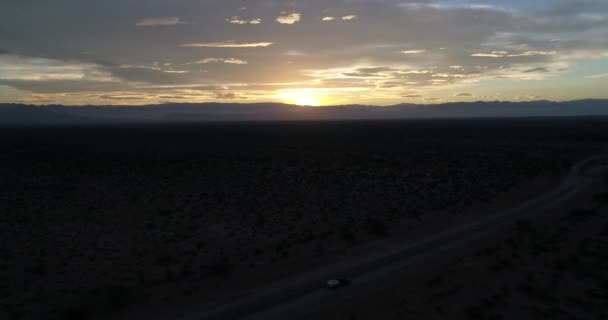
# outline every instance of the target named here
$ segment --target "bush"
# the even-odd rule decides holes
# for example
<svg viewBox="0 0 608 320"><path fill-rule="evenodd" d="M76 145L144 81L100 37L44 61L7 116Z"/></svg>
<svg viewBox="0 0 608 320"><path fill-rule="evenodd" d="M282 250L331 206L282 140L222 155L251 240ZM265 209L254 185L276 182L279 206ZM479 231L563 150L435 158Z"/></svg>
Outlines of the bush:
<svg viewBox="0 0 608 320"><path fill-rule="evenodd" d="M593 216L597 214L595 210L593 210L578 208L580 209L574 209L570 211L569 215L572 217L582 218L589 217Z"/></svg>
<svg viewBox="0 0 608 320"><path fill-rule="evenodd" d="M342 228L340 234L342 239L348 243L351 244L356 243L357 239L355 234L348 228Z"/></svg>
<svg viewBox="0 0 608 320"><path fill-rule="evenodd" d="M593 201L601 205L605 205L608 204L608 192L600 192L602 193L595 194L593 198Z"/></svg>
<svg viewBox="0 0 608 320"><path fill-rule="evenodd" d="M131 302L131 295L128 288L120 285L115 286L110 286L105 289L105 300L108 306L113 310L122 310L129 306Z"/></svg>
<svg viewBox="0 0 608 320"><path fill-rule="evenodd" d="M519 233L529 233L532 229L532 225L530 221L526 220L519 220L517 221L516 222L516 228Z"/></svg>
<svg viewBox="0 0 608 320"><path fill-rule="evenodd" d="M223 261L219 261L215 263L213 263L207 266L207 269L210 275L215 276L223 276L221 277L227 276L232 273L234 269L234 265L228 261L224 260Z"/></svg>
<svg viewBox="0 0 608 320"><path fill-rule="evenodd" d="M367 224L368 230L370 234L380 236L384 236L388 234L388 230L386 225L383 221L375 219L374 220L370 220Z"/></svg>
<svg viewBox="0 0 608 320"><path fill-rule="evenodd" d="M90 313L88 307L84 305L73 305L68 307L64 310L64 314L63 319L68 320L85 320L90 318Z"/></svg>

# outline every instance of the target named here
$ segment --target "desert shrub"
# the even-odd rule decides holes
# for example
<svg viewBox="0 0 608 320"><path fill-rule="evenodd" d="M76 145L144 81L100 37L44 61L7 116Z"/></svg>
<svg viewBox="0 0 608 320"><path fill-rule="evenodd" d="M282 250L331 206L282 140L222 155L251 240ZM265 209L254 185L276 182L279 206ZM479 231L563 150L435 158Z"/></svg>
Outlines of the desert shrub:
<svg viewBox="0 0 608 320"><path fill-rule="evenodd" d="M34 265L28 268L27 271L32 274L38 276L45 276L47 273L47 269L45 263L42 261L37 261Z"/></svg>
<svg viewBox="0 0 608 320"><path fill-rule="evenodd" d="M596 215L596 211L594 210L585 209L581 208L577 208L579 209L575 209L571 210L569 214L571 217L582 218L590 217L591 216Z"/></svg>
<svg viewBox="0 0 608 320"><path fill-rule="evenodd" d="M388 229L384 221L376 219L371 219L373 220L369 220L366 224L368 229L369 234L380 236L384 236L388 234Z"/></svg>
<svg viewBox="0 0 608 320"><path fill-rule="evenodd" d="M353 233L351 229L347 228L342 228L340 232L340 235L342 239L343 240L350 244L356 243L357 239L355 234Z"/></svg>
<svg viewBox="0 0 608 320"><path fill-rule="evenodd" d="M131 303L132 298L128 288L124 286L120 285L116 285L114 286L110 286L106 288L104 293L105 301L109 307L113 310L122 310L129 306Z"/></svg>
<svg viewBox="0 0 608 320"><path fill-rule="evenodd" d="M476 254L478 256L491 256L497 254L500 249L500 247L488 247L478 251Z"/></svg>
<svg viewBox="0 0 608 320"><path fill-rule="evenodd" d="M90 318L90 314L89 309L86 305L80 304L76 305L73 305L69 306L64 310L63 315L63 319L66 320L85 320Z"/></svg>
<svg viewBox="0 0 608 320"><path fill-rule="evenodd" d="M496 314L491 312L487 312L483 310L481 306L474 306L476 307L471 307L466 310L466 312L468 319L475 320L502 320L503 316L500 314Z"/></svg>
<svg viewBox="0 0 608 320"><path fill-rule="evenodd" d="M605 223L600 233L600 236L608 236L608 223Z"/></svg>
<svg viewBox="0 0 608 320"><path fill-rule="evenodd" d="M437 276L427 282L427 285L431 287L432 287L443 284L445 283L445 279L441 276Z"/></svg>
<svg viewBox="0 0 608 320"><path fill-rule="evenodd" d="M525 293L529 295L533 293L535 291L534 287L527 283L523 283L517 286L517 290L523 293Z"/></svg>
<svg viewBox="0 0 608 320"><path fill-rule="evenodd" d="M564 259L557 259L553 261L553 269L557 271L563 271L567 268L568 262Z"/></svg>
<svg viewBox="0 0 608 320"><path fill-rule="evenodd" d="M8 315L9 319L20 320L25 318L26 316L26 315L25 311L21 310L11 310L6 312L6 315ZM5 313L0 313L0 316L5 316Z"/></svg>
<svg viewBox="0 0 608 320"><path fill-rule="evenodd" d="M205 245L207 245L205 241L201 240L196 243L197 250L201 250L207 246Z"/></svg>
<svg viewBox="0 0 608 320"><path fill-rule="evenodd" d="M181 273L182 277L187 279L192 278L195 274L191 264L187 263L181 266Z"/></svg>
<svg viewBox="0 0 608 320"><path fill-rule="evenodd" d="M532 225L530 221L528 220L519 220L517 221L516 222L516 228L519 233L529 233L532 229Z"/></svg>
<svg viewBox="0 0 608 320"><path fill-rule="evenodd" d="M162 208L158 210L159 215L163 217L168 217L172 215L172 211L170 209Z"/></svg>
<svg viewBox="0 0 608 320"><path fill-rule="evenodd" d="M481 320L486 319L485 315L483 311L480 307L476 306L474 307L470 307L466 309L467 318L473 320Z"/></svg>
<svg viewBox="0 0 608 320"><path fill-rule="evenodd" d="M602 193L595 194L593 198L593 201L598 204L603 205L604 205L608 204L608 192L600 192Z"/></svg>
<svg viewBox="0 0 608 320"><path fill-rule="evenodd" d="M162 255L158 257L157 256L156 263L159 265L168 265L176 262L176 260L173 256L169 255Z"/></svg>
<svg viewBox="0 0 608 320"><path fill-rule="evenodd" d="M224 277L229 275L233 272L234 268L234 265L227 260L225 258L224 260L213 263L207 266L207 271L208 271L210 275Z"/></svg>

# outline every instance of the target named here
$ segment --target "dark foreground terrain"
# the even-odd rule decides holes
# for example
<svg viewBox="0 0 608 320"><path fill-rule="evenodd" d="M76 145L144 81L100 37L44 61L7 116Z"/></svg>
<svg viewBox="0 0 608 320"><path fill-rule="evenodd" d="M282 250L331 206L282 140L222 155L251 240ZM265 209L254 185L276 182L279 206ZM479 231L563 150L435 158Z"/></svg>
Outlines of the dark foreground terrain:
<svg viewBox="0 0 608 320"><path fill-rule="evenodd" d="M432 213L441 212L448 217L464 215L476 206L489 205L510 193L514 202L543 191L524 187L532 181L558 181L577 160L606 151L608 119L600 118L354 122L288 122L280 123L44 128L0 129L0 319L87 319L105 315L110 317L147 305L169 305L187 301L203 303L229 298L232 294L335 261L364 245L432 227ZM488 257L488 270L500 269L504 263L531 265L522 270L531 278L506 292L475 292L474 296L498 301L513 291L547 300L538 288L545 278L537 274L533 253L513 249L519 246L537 247L556 246L589 252L602 249L602 229L588 241L575 236L561 240L538 224L526 224L508 242L480 253L477 257ZM463 315L481 319L510 307L496 302L490 310L481 301ZM547 263L562 269L553 281L573 272L570 255ZM607 292L588 288L580 289L598 299L604 299ZM427 304L412 301L415 310L423 315ZM392 299L385 299L387 308L401 314ZM428 306L441 315L442 306L431 302ZM347 318L358 314L332 310ZM605 281L608 274L592 275ZM569 224L575 234L577 225Z"/></svg>
<svg viewBox="0 0 608 320"><path fill-rule="evenodd" d="M608 181L605 168L594 184L559 206L533 213L532 219L518 219L502 228L501 232L493 234L455 254L450 252L443 256L423 261L424 268L413 266L411 270L393 273L388 283L371 283L331 296L331 300L315 305L309 313L298 319L421 319L468 319L473 320L498 319L608 319L608 313L608 197Z"/></svg>

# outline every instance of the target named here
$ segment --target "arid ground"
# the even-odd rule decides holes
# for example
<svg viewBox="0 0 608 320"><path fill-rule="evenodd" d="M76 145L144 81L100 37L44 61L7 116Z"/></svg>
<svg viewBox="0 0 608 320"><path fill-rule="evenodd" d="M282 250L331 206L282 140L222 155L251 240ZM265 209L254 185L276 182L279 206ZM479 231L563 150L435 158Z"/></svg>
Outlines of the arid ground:
<svg viewBox="0 0 608 320"><path fill-rule="evenodd" d="M391 245L473 219L489 209L507 208L556 186L576 160L606 152L608 119L600 118L506 119L502 120L449 120L350 122L299 122L232 124L0 129L0 319L77 319L112 318L149 311L158 316L189 305L215 305L277 280L368 252L389 249ZM546 215L546 219L520 222L498 239L490 239L469 255L438 261L412 284L407 275L365 297L342 290L343 301L318 312L317 319L442 318L498 319L526 315L535 318L582 314L592 319L606 317L605 258L606 209L598 201L606 187L599 183L577 201Z"/></svg>
<svg viewBox="0 0 608 320"><path fill-rule="evenodd" d="M356 291L337 292L330 303L323 303L305 319L539 319L606 319L608 315L608 276L606 269L608 262L608 182L605 177L583 192L560 207L541 212L535 219L521 219L510 225L501 233L472 246L463 254L430 259L408 272L396 273L386 282L379 286L374 283L366 285Z"/></svg>

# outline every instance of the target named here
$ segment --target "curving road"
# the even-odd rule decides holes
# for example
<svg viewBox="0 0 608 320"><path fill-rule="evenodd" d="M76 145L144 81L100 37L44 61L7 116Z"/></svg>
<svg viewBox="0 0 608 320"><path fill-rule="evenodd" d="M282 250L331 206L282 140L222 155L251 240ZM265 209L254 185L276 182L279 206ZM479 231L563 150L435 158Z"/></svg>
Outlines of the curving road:
<svg viewBox="0 0 608 320"><path fill-rule="evenodd" d="M347 276L353 279L353 285L342 290L356 290L357 286L374 281L385 279L392 273L408 268L425 258L461 247L465 247L469 243L498 231L502 227L519 219L530 217L569 199L590 185L593 179L585 173L592 169L608 169L608 154L582 160L574 165L565 179L558 187L532 200L523 203L518 207L489 215L475 222L457 226L415 242L405 244L398 249L380 256L372 257L365 261L327 267L327 269L314 271L283 282L274 284L264 289L251 292L247 295L227 304L203 311L199 314L181 318L185 320L248 319L292 319L303 318L315 309L320 303L329 301L336 293L323 287L326 280L335 276Z"/></svg>

